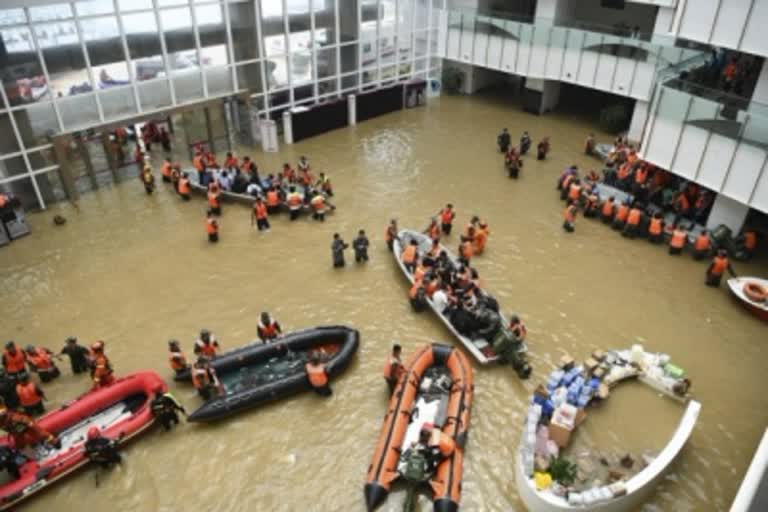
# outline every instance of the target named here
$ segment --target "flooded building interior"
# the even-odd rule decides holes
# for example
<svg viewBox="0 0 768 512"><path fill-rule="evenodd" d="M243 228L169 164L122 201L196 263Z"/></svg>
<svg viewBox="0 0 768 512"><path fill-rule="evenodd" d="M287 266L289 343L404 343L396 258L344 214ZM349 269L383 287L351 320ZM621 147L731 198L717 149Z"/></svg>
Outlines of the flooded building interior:
<svg viewBox="0 0 768 512"><path fill-rule="evenodd" d="M765 510L768 505L768 398L760 389L768 336L768 40L760 30L768 21L767 0L538 0L4 0L0 6L0 330L3 353L0 385L0 510L307 510L647 510Z"/></svg>

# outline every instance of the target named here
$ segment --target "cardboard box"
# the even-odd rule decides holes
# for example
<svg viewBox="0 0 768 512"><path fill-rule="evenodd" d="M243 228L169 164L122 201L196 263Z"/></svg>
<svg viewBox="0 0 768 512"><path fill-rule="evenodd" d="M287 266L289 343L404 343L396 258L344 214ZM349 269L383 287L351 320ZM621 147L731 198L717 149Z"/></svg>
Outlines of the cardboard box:
<svg viewBox="0 0 768 512"><path fill-rule="evenodd" d="M575 419L574 425L574 429L577 428L586 420L587 414L584 409L579 409L576 414Z"/></svg>
<svg viewBox="0 0 768 512"><path fill-rule="evenodd" d="M599 350L595 350L592 354L592 358L593 358L598 361L601 362L605 359L605 352L601 350L597 349Z"/></svg>
<svg viewBox="0 0 768 512"><path fill-rule="evenodd" d="M610 393L610 389L608 385L604 383L601 383L598 388L597 391L597 397L602 400L603 400L607 399Z"/></svg>
<svg viewBox="0 0 768 512"><path fill-rule="evenodd" d="M557 446L561 449L566 448L569 444L572 431L568 428L555 423L550 423L549 428L549 432L550 440L554 441Z"/></svg>
<svg viewBox="0 0 768 512"><path fill-rule="evenodd" d="M575 362L573 358L570 356L566 354L561 357L560 362L560 366L563 370L567 371L573 368Z"/></svg>
<svg viewBox="0 0 768 512"><path fill-rule="evenodd" d="M599 364L599 362L593 358L588 358L584 363L585 368L587 372L591 374L598 368Z"/></svg>
<svg viewBox="0 0 768 512"><path fill-rule="evenodd" d="M605 376L606 372L605 368L601 366L600 366L594 370L592 374L593 374L593 376L601 379Z"/></svg>

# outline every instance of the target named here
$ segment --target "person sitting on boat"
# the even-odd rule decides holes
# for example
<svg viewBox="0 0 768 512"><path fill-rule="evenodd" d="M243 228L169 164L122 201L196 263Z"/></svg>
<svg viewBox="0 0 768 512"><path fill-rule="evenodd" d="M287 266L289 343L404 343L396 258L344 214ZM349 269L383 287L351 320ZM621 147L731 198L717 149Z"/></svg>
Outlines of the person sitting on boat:
<svg viewBox="0 0 768 512"><path fill-rule="evenodd" d="M441 229L439 225L436 217L431 217L430 223L424 231L424 232L431 240L435 241L440 239Z"/></svg>
<svg viewBox="0 0 768 512"><path fill-rule="evenodd" d="M289 208L290 220L293 221L297 219L299 215L303 203L303 199L302 194L297 191L295 186L290 186L289 191L286 197L286 202Z"/></svg>
<svg viewBox="0 0 768 512"><path fill-rule="evenodd" d="M440 314L444 314L449 307L451 303L448 293L444 286L440 286L432 295L432 301L436 309Z"/></svg>
<svg viewBox="0 0 768 512"><path fill-rule="evenodd" d="M227 191L231 191L232 182L232 178L228 171L224 170L220 174L217 180L221 190Z"/></svg>
<svg viewBox="0 0 768 512"><path fill-rule="evenodd" d="M391 219L388 225L385 230L385 241L389 250L392 251L393 247L394 240L399 240L397 223L396 219Z"/></svg>
<svg viewBox="0 0 768 512"><path fill-rule="evenodd" d="M475 331L475 323L474 316L470 310L470 305L461 298L457 297L455 302L449 309L449 319L454 328L463 336L469 336Z"/></svg>
<svg viewBox="0 0 768 512"><path fill-rule="evenodd" d="M360 263L367 262L369 258L368 257L368 253L369 241L366 235L364 230L360 229L357 237L353 241L352 245L355 253L355 262Z"/></svg>
<svg viewBox="0 0 768 512"><path fill-rule="evenodd" d="M510 317L509 329L518 341L523 342L527 335L527 329L524 324L519 318L517 314L512 314Z"/></svg>
<svg viewBox="0 0 768 512"><path fill-rule="evenodd" d="M238 157L234 156L232 152L227 152L226 157L224 163L224 169L231 170L229 171L234 172L239 169L239 162Z"/></svg>
<svg viewBox="0 0 768 512"><path fill-rule="evenodd" d="M286 182L292 184L296 182L295 171L291 167L289 163L284 163L282 173L284 178Z"/></svg>
<svg viewBox="0 0 768 512"><path fill-rule="evenodd" d="M308 160L306 157L302 155L299 160L297 166L298 170L301 171L309 171L310 169L310 165Z"/></svg>
<svg viewBox="0 0 768 512"><path fill-rule="evenodd" d="M716 255L707 269L705 284L712 287L719 287L721 282L723 273L727 270L732 277L737 277L728 259L726 249L719 249Z"/></svg>
<svg viewBox="0 0 768 512"><path fill-rule="evenodd" d="M314 181L314 179L312 175L308 169L299 169L299 183L305 187L311 187Z"/></svg>
<svg viewBox="0 0 768 512"><path fill-rule="evenodd" d="M384 378L388 385L390 393L392 393L400 377L405 371L401 357L402 347L398 344L393 344L392 351L388 358L384 368Z"/></svg>
<svg viewBox="0 0 768 512"><path fill-rule="evenodd" d="M95 462L105 469L122 462L122 458L118 451L119 444L119 440L113 440L102 436L99 427L91 426L87 433L87 439L84 446L85 454L91 462Z"/></svg>
<svg viewBox="0 0 768 512"><path fill-rule="evenodd" d="M210 365L207 357L201 355L193 365L191 369L192 382L199 395L206 401L210 399L216 393L222 393L222 388L215 371Z"/></svg>
<svg viewBox="0 0 768 512"><path fill-rule="evenodd" d="M409 273L413 274L416 268L417 263L419 258L418 251L418 242L412 239L408 244L403 251L401 255L401 260L404 266Z"/></svg>
<svg viewBox="0 0 768 512"><path fill-rule="evenodd" d="M501 317L498 313L481 302L479 302L474 310L474 314L476 325L475 336L491 342L502 327L502 322Z"/></svg>
<svg viewBox="0 0 768 512"><path fill-rule="evenodd" d="M169 362L170 366L175 373L175 377L179 377L185 375L189 370L189 365L185 356L181 349L178 341L174 339L168 341L169 351Z"/></svg>
<svg viewBox="0 0 768 512"><path fill-rule="evenodd" d="M60 440L54 435L40 427L34 419L26 414L19 412L9 410L4 403L0 405L0 428L9 434L13 441L14 449L19 450L42 443L58 448L60 447Z"/></svg>
<svg viewBox="0 0 768 512"><path fill-rule="evenodd" d="M242 194L247 193L247 189L249 185L248 179L238 170L237 170L234 175L231 188L231 192L237 194Z"/></svg>
<svg viewBox="0 0 768 512"><path fill-rule="evenodd" d="M22 373L26 373L26 355L22 350L18 349L13 341L8 341L5 346L5 349L2 356L2 360L3 366L8 377L14 380L18 380Z"/></svg>
<svg viewBox="0 0 768 512"><path fill-rule="evenodd" d="M108 386L114 382L113 370L110 362L104 352L104 342L100 340L91 345L92 358L91 365L91 374L94 384L94 389L97 389Z"/></svg>
<svg viewBox="0 0 768 512"><path fill-rule="evenodd" d="M324 222L327 205L325 197L321 192L317 191L311 199L310 204L313 210L313 219L318 220Z"/></svg>
<svg viewBox="0 0 768 512"><path fill-rule="evenodd" d="M36 348L32 345L28 345L25 350L27 354L27 361L30 371L37 373L41 381L45 383L53 380L59 376L60 372L58 368L52 360L53 353L49 350L43 347Z"/></svg>
<svg viewBox="0 0 768 512"><path fill-rule="evenodd" d="M210 359L216 358L220 346L214 334L207 329L201 329L199 338L195 341L194 352L196 356L204 356Z"/></svg>
<svg viewBox="0 0 768 512"><path fill-rule="evenodd" d="M448 458L454 453L456 446L455 441L448 435L444 433L441 429L437 428L431 423L423 423L420 433L419 444L427 449L428 456L431 464L435 467L444 459Z"/></svg>
<svg viewBox="0 0 768 512"><path fill-rule="evenodd" d="M262 191L262 187L258 184L252 181L246 185L245 192L247 194L256 197L261 195ZM279 205L279 199L275 202L274 206ZM275 191L275 195L277 195L276 193Z"/></svg>
<svg viewBox="0 0 768 512"><path fill-rule="evenodd" d="M306 363L305 367L310 385L319 395L327 397L331 395L332 391L329 385L329 381L326 369L325 364L321 362L319 355L315 352L313 352L310 357L310 361Z"/></svg>
<svg viewBox="0 0 768 512"><path fill-rule="evenodd" d="M422 312L427 306L426 291L422 280L415 280L409 291L409 301L412 307L415 312Z"/></svg>
<svg viewBox="0 0 768 512"><path fill-rule="evenodd" d="M279 337L282 333L281 325L267 312L262 312L257 327L257 333L259 338L264 344L272 341Z"/></svg>
<svg viewBox="0 0 768 512"><path fill-rule="evenodd" d="M28 373L25 372L21 374L19 381L16 386L16 394L18 395L20 403L25 413L31 416L42 415L45 411L43 401L46 397L41 388L31 381Z"/></svg>
<svg viewBox="0 0 768 512"><path fill-rule="evenodd" d="M154 391L155 395L150 405L153 415L160 423L163 427L165 431L170 431L173 426L179 423L178 411L187 417L187 413L185 409L170 392L164 392L162 387L158 386Z"/></svg>
<svg viewBox="0 0 768 512"><path fill-rule="evenodd" d="M73 374L79 374L87 371L89 367L88 358L89 352L87 348L77 343L77 337L71 336L66 339L65 344L60 353L69 357Z"/></svg>
<svg viewBox="0 0 768 512"><path fill-rule="evenodd" d="M459 259L460 262L468 266L474 253L474 248L473 243L475 235L475 228L470 226L467 237L463 237L458 249Z"/></svg>

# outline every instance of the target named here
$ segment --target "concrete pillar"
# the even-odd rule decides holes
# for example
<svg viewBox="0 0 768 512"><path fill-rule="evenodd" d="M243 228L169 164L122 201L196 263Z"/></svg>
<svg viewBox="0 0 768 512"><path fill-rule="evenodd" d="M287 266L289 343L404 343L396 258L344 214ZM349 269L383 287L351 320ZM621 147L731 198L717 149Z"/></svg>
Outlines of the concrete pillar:
<svg viewBox="0 0 768 512"><path fill-rule="evenodd" d="M87 173L92 184L93 189L98 189L98 183L88 148L85 143L83 136L76 136L74 138L78 151L83 162Z"/></svg>
<svg viewBox="0 0 768 512"><path fill-rule="evenodd" d="M59 166L59 175L66 195L69 200L73 202L79 199L79 192L75 184L75 180L71 162L69 156L69 148L72 138L68 135L54 137L53 144L55 157Z"/></svg>
<svg viewBox="0 0 768 512"><path fill-rule="evenodd" d="M292 117L290 111L285 110L282 115L283 126L284 136L284 140L286 144L293 144Z"/></svg>
<svg viewBox="0 0 768 512"><path fill-rule="evenodd" d="M206 140L211 151L215 153L218 149L214 147L213 132L210 113L208 107L204 107L203 110L205 119L206 133Z"/></svg>
<svg viewBox="0 0 768 512"><path fill-rule="evenodd" d="M277 127L276 122L270 119L266 119L259 122L259 130L261 138L262 148L264 152L276 152L279 150L277 133Z"/></svg>
<svg viewBox="0 0 768 512"><path fill-rule="evenodd" d="M559 102L560 88L560 81L527 78L525 84L524 109L529 112L539 115L554 109Z"/></svg>
<svg viewBox="0 0 768 512"><path fill-rule="evenodd" d="M100 135L104 151L110 171L111 171L114 181L117 182L119 178L118 169L118 164L116 160L112 149L112 145L110 139L110 135L108 131L102 131Z"/></svg>
<svg viewBox="0 0 768 512"><path fill-rule="evenodd" d="M675 8L665 7L659 6L653 30L653 37L652 42L657 42L660 44L669 44L669 35L672 31L672 27L675 15Z"/></svg>
<svg viewBox="0 0 768 512"><path fill-rule="evenodd" d="M746 217L749 210L749 206L741 202L732 199L722 194L718 194L715 200L707 222L707 229L713 229L722 224L730 228L734 236L738 234L743 226Z"/></svg>
<svg viewBox="0 0 768 512"><path fill-rule="evenodd" d="M357 124L356 111L356 97L354 94L350 94L347 96L348 110L348 125L353 126Z"/></svg>
<svg viewBox="0 0 768 512"><path fill-rule="evenodd" d="M751 100L763 104L763 105L768 104L768 58L763 61L761 72L758 78ZM759 108L756 104L753 108Z"/></svg>
<svg viewBox="0 0 768 512"><path fill-rule="evenodd" d="M643 131L648 117L649 107L649 103L646 101L637 100L635 104L631 121L627 136L629 140L637 145L640 143L643 137Z"/></svg>

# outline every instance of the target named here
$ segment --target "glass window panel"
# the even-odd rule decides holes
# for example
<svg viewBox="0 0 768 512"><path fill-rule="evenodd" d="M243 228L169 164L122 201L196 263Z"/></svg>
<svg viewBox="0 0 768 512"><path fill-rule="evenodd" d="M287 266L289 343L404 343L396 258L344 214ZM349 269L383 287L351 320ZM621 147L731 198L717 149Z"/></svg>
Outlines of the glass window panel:
<svg viewBox="0 0 768 512"><path fill-rule="evenodd" d="M13 130L10 119L10 114L6 113L0 113L0 131L3 135L0 139L0 155L9 153L13 153L21 149Z"/></svg>
<svg viewBox="0 0 768 512"><path fill-rule="evenodd" d="M118 0L119 8L121 12L127 11L149 9L153 9L152 0Z"/></svg>
<svg viewBox="0 0 768 512"><path fill-rule="evenodd" d="M253 2L244 3L228 4L229 13L233 44L233 50L235 61L237 62L259 58L259 52L255 26L255 10Z"/></svg>
<svg viewBox="0 0 768 512"><path fill-rule="evenodd" d="M342 90L356 89L358 86L358 77L357 73L352 75L342 77L342 81L341 84Z"/></svg>
<svg viewBox="0 0 768 512"><path fill-rule="evenodd" d="M169 85L166 79L160 79L142 82L138 84L138 92L142 111L150 111L166 107L171 105L171 98Z"/></svg>
<svg viewBox="0 0 768 512"><path fill-rule="evenodd" d="M361 28L361 39L363 39L363 34L371 35L375 38L376 29L380 15L378 8L378 0L360 0L362 21L360 28Z"/></svg>
<svg viewBox="0 0 768 512"><path fill-rule="evenodd" d="M8 192L18 198L25 209L30 210L35 210L40 208L39 202L30 178L26 178L3 184L0 184L0 191ZM12 176L26 173L26 169L24 161L20 157L7 160L0 161L0 181L5 176Z"/></svg>
<svg viewBox="0 0 768 512"><path fill-rule="evenodd" d="M290 56L292 79L293 86L313 80L313 74L312 55L310 51L304 51L291 54Z"/></svg>
<svg viewBox="0 0 768 512"><path fill-rule="evenodd" d="M58 107L66 130L73 130L87 127L100 121L94 95L91 93L74 96L69 96L58 101Z"/></svg>
<svg viewBox="0 0 768 512"><path fill-rule="evenodd" d="M134 60L133 63L136 75L137 81L151 80L156 78L165 77L166 71L162 55L156 55L140 59Z"/></svg>
<svg viewBox="0 0 768 512"><path fill-rule="evenodd" d="M168 54L168 56L172 75L181 74L192 74L197 72L199 75L199 65L196 50L192 49L193 50L186 50Z"/></svg>
<svg viewBox="0 0 768 512"><path fill-rule="evenodd" d="M152 13L140 13L122 16L130 56L138 81L152 79L165 74L165 67L161 52L161 47L155 18Z"/></svg>
<svg viewBox="0 0 768 512"><path fill-rule="evenodd" d="M283 5L281 0L261 0L261 14L262 18L281 17L283 16Z"/></svg>
<svg viewBox="0 0 768 512"><path fill-rule="evenodd" d="M128 84L130 78L116 19L114 16L81 20L81 26L97 87L102 89Z"/></svg>
<svg viewBox="0 0 768 512"><path fill-rule="evenodd" d="M187 69L179 71L174 71L173 81L176 94L176 98L178 103L188 102L203 97L202 79L199 68Z"/></svg>
<svg viewBox="0 0 768 512"><path fill-rule="evenodd" d="M286 90L270 94L269 98L270 110L277 108L283 108L289 104L290 99L289 92Z"/></svg>
<svg viewBox="0 0 768 512"><path fill-rule="evenodd" d="M195 12L200 38L202 62L204 66L222 66L230 63L227 48L226 30L222 10L220 5L207 5L195 7Z"/></svg>
<svg viewBox="0 0 768 512"><path fill-rule="evenodd" d="M24 109L16 111L13 114L25 147L29 148L38 146L49 143L52 136L59 131L59 126L52 103L46 102L42 102L29 106Z"/></svg>
<svg viewBox="0 0 768 512"><path fill-rule="evenodd" d="M74 23L70 22L61 22L57 23L38 25L34 28L36 36L43 50L43 54L51 83L49 84L55 97L71 96L92 91L92 87L85 63L85 59L78 38Z"/></svg>
<svg viewBox="0 0 768 512"><path fill-rule="evenodd" d="M336 66L337 48L333 47L331 48L325 48L317 50L317 54L316 58L317 62L317 74L318 78L324 78L334 76L337 74Z"/></svg>
<svg viewBox="0 0 768 512"><path fill-rule="evenodd" d="M105 119L112 119L124 117L137 113L137 109L133 93L132 87L128 86L126 87L117 87L100 91L99 95Z"/></svg>
<svg viewBox="0 0 768 512"><path fill-rule="evenodd" d="M55 4L53 5L48 5L29 8L29 12L30 20L34 22L58 20L67 19L72 17L72 12L69 4Z"/></svg>
<svg viewBox="0 0 768 512"><path fill-rule="evenodd" d="M273 57L267 60L265 64L265 69L268 85L269 83L269 89L274 89L284 87L288 84L287 75L287 60L285 56L280 56L276 57Z"/></svg>
<svg viewBox="0 0 768 512"><path fill-rule="evenodd" d="M356 71L358 67L357 56L358 44L352 44L350 45L344 45L339 47L342 73Z"/></svg>
<svg viewBox="0 0 768 512"><path fill-rule="evenodd" d="M252 63L249 64L238 66L237 71L238 87L242 89L248 89L251 94L263 92L263 84L262 86L260 63Z"/></svg>
<svg viewBox="0 0 768 512"><path fill-rule="evenodd" d="M397 77L397 67L393 65L390 66L382 67L380 76L380 80L382 81L394 79Z"/></svg>
<svg viewBox="0 0 768 512"><path fill-rule="evenodd" d="M26 174L28 174L28 170L24 159L20 155L15 157L7 158L0 160L0 182L4 178ZM7 187L10 185L6 184L7 185L0 185L0 187Z"/></svg>
<svg viewBox="0 0 768 512"><path fill-rule="evenodd" d="M320 81L318 83L318 95L324 95L336 92L337 88L337 84L338 82L336 78L332 78L332 79Z"/></svg>
<svg viewBox="0 0 768 512"><path fill-rule="evenodd" d="M309 13L310 11L309 0L290 0L287 4L288 9L289 27L290 32L297 32L308 31L311 29L311 25Z"/></svg>
<svg viewBox="0 0 768 512"><path fill-rule="evenodd" d="M90 0L88 1L80 1L76 3L76 9L79 16L107 14L113 13L114 7L112 0Z"/></svg>
<svg viewBox="0 0 768 512"><path fill-rule="evenodd" d="M33 170L37 170L52 166L57 165L54 151L52 146L47 148L35 151L28 152L28 159Z"/></svg>
<svg viewBox="0 0 768 512"><path fill-rule="evenodd" d="M26 23L26 17L24 13L24 10L20 8L14 9L0 9L0 26L19 24Z"/></svg>
<svg viewBox="0 0 768 512"><path fill-rule="evenodd" d="M42 99L50 99L49 89L44 76L34 47L30 30L24 26L0 30L0 37L5 45L7 53L0 76L9 101L12 106L29 103L33 103Z"/></svg>
<svg viewBox="0 0 768 512"><path fill-rule="evenodd" d="M217 95L227 93L231 93L234 89L233 85L231 68L228 66L221 66L223 67L206 68L205 71L209 95Z"/></svg>
<svg viewBox="0 0 768 512"><path fill-rule="evenodd" d="M166 34L166 43L169 44L169 31L189 31L192 26L191 14L188 7L169 9L160 11L160 15L163 28Z"/></svg>
<svg viewBox="0 0 768 512"><path fill-rule="evenodd" d="M378 59L378 54L377 45L375 40L371 41L367 41L359 43L359 50L362 55L362 63L363 67L368 67L375 66Z"/></svg>
<svg viewBox="0 0 768 512"><path fill-rule="evenodd" d="M374 82L378 81L378 70L374 68L363 72L362 74L363 76L363 84L373 83Z"/></svg>
<svg viewBox="0 0 768 512"><path fill-rule="evenodd" d="M34 178L47 205L67 200L66 192L60 176L60 168L46 173L37 175Z"/></svg>
<svg viewBox="0 0 768 512"><path fill-rule="evenodd" d="M308 99L314 100L314 87L311 85L302 85L304 86L294 88L294 103L303 100Z"/></svg>
<svg viewBox="0 0 768 512"><path fill-rule="evenodd" d="M185 5L189 3L188 0L157 0L157 3L159 7L171 6L178 5Z"/></svg>

